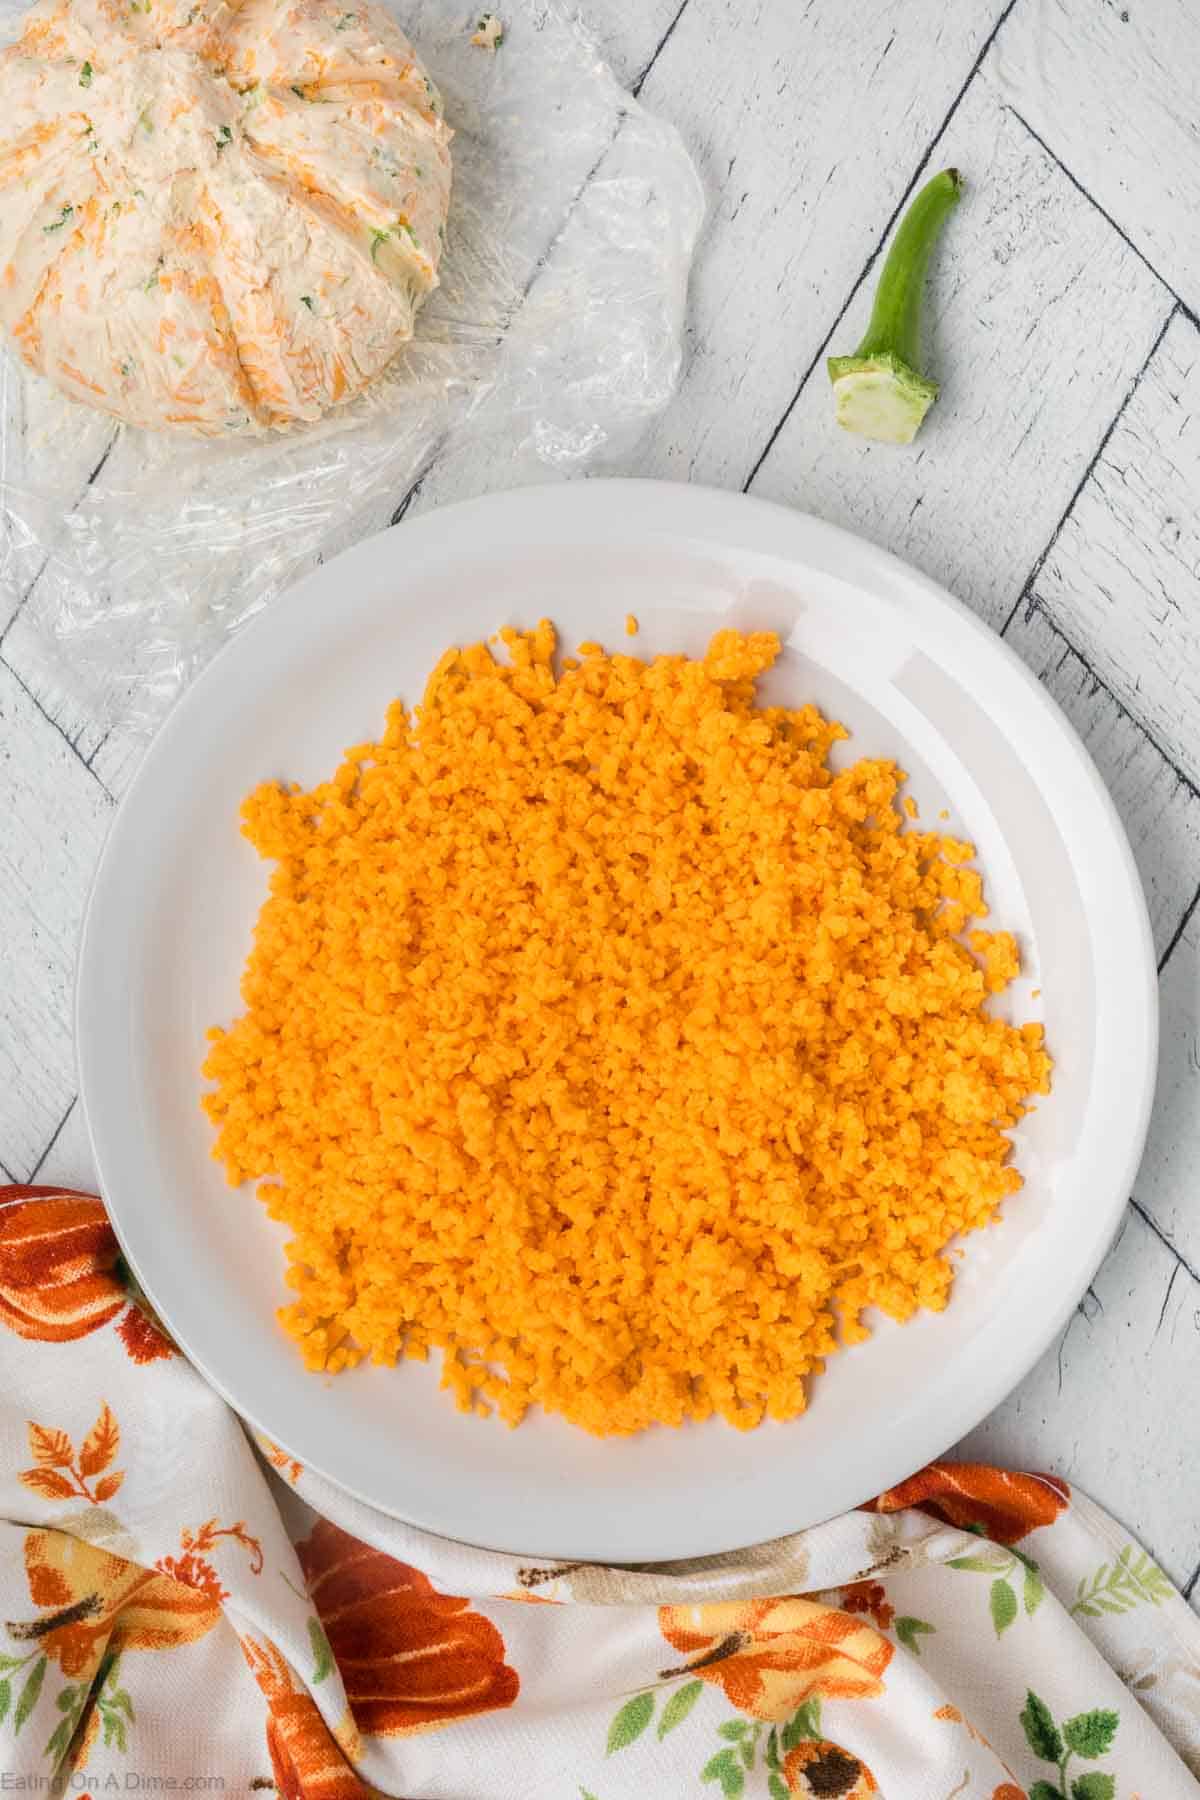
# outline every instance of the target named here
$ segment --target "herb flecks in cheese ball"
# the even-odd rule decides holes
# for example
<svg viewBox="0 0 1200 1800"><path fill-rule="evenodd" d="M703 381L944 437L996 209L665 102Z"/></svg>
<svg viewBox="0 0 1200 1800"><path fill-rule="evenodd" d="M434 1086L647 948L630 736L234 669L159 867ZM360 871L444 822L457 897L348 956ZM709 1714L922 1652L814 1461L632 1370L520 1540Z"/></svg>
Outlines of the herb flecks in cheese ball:
<svg viewBox="0 0 1200 1800"><path fill-rule="evenodd" d="M438 94L393 18L370 0L299 0L289 7L252 0L234 10L216 0L43 0L27 15L22 37L0 57L0 150L10 177L0 190L0 316L26 363L73 397L137 425L216 435L253 434L312 420L362 391L412 336L416 313L437 280L451 183L450 138Z"/></svg>

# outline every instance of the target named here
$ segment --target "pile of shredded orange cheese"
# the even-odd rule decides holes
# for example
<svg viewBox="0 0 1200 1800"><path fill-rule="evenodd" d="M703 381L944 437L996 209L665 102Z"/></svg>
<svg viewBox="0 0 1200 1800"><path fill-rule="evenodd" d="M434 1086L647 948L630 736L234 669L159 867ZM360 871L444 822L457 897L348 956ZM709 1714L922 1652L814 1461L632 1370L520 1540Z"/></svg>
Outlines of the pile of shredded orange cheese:
<svg viewBox="0 0 1200 1800"><path fill-rule="evenodd" d="M381 742L353 748L333 779L309 792L264 784L244 803L244 833L276 866L243 981L244 1017L210 1036L205 1103L231 1184L259 1176L270 1215L288 1224L291 1303L279 1316L316 1371L444 1350L444 1381L463 1406L515 1421L534 1403L600 1435L719 1415L741 1429L802 1412L806 1379L838 1345L866 1335L860 1312L874 1306L898 1321L947 1303L952 1237L986 1224L1020 1183L1006 1134L1051 1075L1040 1025L1004 1023L985 1004L1019 968L1012 936L969 928L986 910L971 845L913 827L897 802L903 775L892 762L861 760L835 774L826 759L844 730L815 711L756 707L755 680L779 655L776 636L719 631L703 659L609 655L590 643L555 672L555 631L545 624L442 657L414 714L394 704Z"/></svg>

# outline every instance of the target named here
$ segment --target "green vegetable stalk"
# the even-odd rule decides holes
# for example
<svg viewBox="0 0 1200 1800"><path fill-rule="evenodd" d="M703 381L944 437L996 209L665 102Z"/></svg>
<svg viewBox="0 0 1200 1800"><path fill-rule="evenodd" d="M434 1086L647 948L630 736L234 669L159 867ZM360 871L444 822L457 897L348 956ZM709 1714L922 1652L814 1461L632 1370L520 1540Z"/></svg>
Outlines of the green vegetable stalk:
<svg viewBox="0 0 1200 1800"><path fill-rule="evenodd" d="M958 170L947 169L934 176L914 198L898 229L883 266L866 335L853 355L829 358L827 365L835 393L838 422L847 429L878 442L910 444L938 393L938 385L919 373L920 328L926 273L931 253L947 216L960 198L962 183Z"/></svg>

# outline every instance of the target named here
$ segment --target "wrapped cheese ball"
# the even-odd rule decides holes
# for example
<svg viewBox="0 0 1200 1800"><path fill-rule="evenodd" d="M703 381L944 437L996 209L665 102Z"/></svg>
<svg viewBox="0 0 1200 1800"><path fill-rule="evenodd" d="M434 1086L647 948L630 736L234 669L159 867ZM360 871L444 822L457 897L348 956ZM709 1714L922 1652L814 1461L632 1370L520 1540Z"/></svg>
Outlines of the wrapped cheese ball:
<svg viewBox="0 0 1200 1800"><path fill-rule="evenodd" d="M436 282L451 184L450 139L438 95L393 18L370 0L244 0L39 0L26 18L22 37L0 57L0 315L26 363L75 398L140 426L215 435L254 434L316 418L364 389L412 335L417 310Z"/></svg>

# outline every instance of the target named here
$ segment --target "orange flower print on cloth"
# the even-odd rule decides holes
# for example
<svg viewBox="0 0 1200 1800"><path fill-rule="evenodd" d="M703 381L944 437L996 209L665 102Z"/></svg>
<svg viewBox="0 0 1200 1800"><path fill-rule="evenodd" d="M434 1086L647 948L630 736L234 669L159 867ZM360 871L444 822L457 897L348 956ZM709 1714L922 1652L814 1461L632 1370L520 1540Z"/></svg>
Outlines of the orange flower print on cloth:
<svg viewBox="0 0 1200 1800"><path fill-rule="evenodd" d="M118 1274L120 1249L101 1202L91 1195L46 1187L0 1186L0 1322L24 1338L59 1343L77 1340L117 1320L116 1329L132 1361L143 1363L175 1355L174 1347L158 1325L130 1297Z"/></svg>
<svg viewBox="0 0 1200 1800"><path fill-rule="evenodd" d="M247 1662L269 1706L265 1738L279 1800L370 1800L373 1791L360 1781L310 1695L296 1680L286 1660L274 1645L245 1636L239 1640Z"/></svg>
<svg viewBox="0 0 1200 1800"><path fill-rule="evenodd" d="M873 1510L888 1513L916 1506L959 1528L979 1528L990 1540L1007 1546L1016 1543L1032 1531L1052 1524L1070 1503L1070 1490L1065 1482L1047 1475L1014 1473L979 1465L937 1462L877 1498Z"/></svg>
<svg viewBox="0 0 1200 1800"><path fill-rule="evenodd" d="M885 1588L880 1583L860 1582L846 1587L840 1593L840 1604L843 1611L868 1615L882 1632L891 1628L896 1609L888 1602Z"/></svg>
<svg viewBox="0 0 1200 1800"><path fill-rule="evenodd" d="M150 1317L141 1304L131 1303L123 1316L118 1321L115 1328L131 1360L137 1363L146 1363L171 1357L177 1354L174 1345L157 1323Z"/></svg>
<svg viewBox="0 0 1200 1800"><path fill-rule="evenodd" d="M200 1639L216 1624L221 1611L213 1601L152 1570L147 1570L69 1534L51 1529L27 1532L24 1544L26 1575L32 1603L42 1611L35 1621L6 1621L10 1638L35 1645L40 1656L56 1662L65 1676L89 1676L98 1666L105 1650L161 1650Z"/></svg>
<svg viewBox="0 0 1200 1800"><path fill-rule="evenodd" d="M266 1740L278 1800L370 1800L372 1792L342 1759L311 1698L298 1695L285 1723L272 1711L267 1715Z"/></svg>
<svg viewBox="0 0 1200 1800"><path fill-rule="evenodd" d="M303 1473L303 1465L280 1446L265 1437L259 1437L258 1443L269 1463L294 1486Z"/></svg>
<svg viewBox="0 0 1200 1800"><path fill-rule="evenodd" d="M783 1721L810 1696L845 1699L873 1697L883 1692L882 1677L892 1657L894 1647L864 1620L818 1602L798 1597L659 1608L659 1629L673 1648L688 1659L682 1668L661 1671L662 1679L686 1672L721 1687L734 1707L767 1721Z"/></svg>
<svg viewBox="0 0 1200 1800"><path fill-rule="evenodd" d="M229 1527L220 1527L217 1518L212 1518L194 1531L183 1528L180 1535L181 1555L160 1558L155 1567L177 1581L208 1595L218 1604L230 1597L208 1555L222 1538L233 1540L244 1546L249 1554L251 1574L262 1574L263 1554L260 1541L250 1535L242 1520Z"/></svg>
<svg viewBox="0 0 1200 1800"><path fill-rule="evenodd" d="M457 1719L512 1706L520 1684L515 1670L506 1664L504 1640L492 1622L472 1609L467 1599L438 1593L425 1575L322 1520L297 1549L312 1599L325 1630L358 1727L368 1735L394 1735L437 1728Z"/></svg>
<svg viewBox="0 0 1200 1800"><path fill-rule="evenodd" d="M101 1505L117 1493L125 1479L123 1471L109 1469L119 1449L120 1436L116 1419L107 1403L103 1403L95 1423L84 1439L77 1453L70 1437L65 1431L30 1421L28 1427L29 1443L35 1466L20 1472L18 1479L28 1488L49 1500L83 1499L93 1505Z"/></svg>
<svg viewBox="0 0 1200 1800"><path fill-rule="evenodd" d="M860 1760L838 1745L826 1740L800 1742L783 1760L783 1776L789 1795L810 1800L866 1800L878 1794L878 1786L871 1772Z"/></svg>
<svg viewBox="0 0 1200 1800"><path fill-rule="evenodd" d="M127 1295L113 1271L120 1251L100 1201L88 1196L46 1188L0 1187L0 1319L23 1338L60 1342L80 1338L112 1321L127 1303Z"/></svg>

